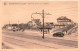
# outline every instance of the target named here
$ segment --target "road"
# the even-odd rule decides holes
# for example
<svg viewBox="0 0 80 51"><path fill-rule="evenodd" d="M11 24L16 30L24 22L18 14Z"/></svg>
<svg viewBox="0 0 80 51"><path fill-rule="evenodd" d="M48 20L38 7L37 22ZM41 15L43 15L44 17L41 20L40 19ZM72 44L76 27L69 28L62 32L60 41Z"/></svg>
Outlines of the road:
<svg viewBox="0 0 80 51"><path fill-rule="evenodd" d="M1 32L3 33L2 37L3 35L3 42L6 46L10 46L9 47L14 49L18 48L22 48L33 49L37 48L38 49L43 49L41 48L45 49L44 48L50 49L50 48L54 49L58 49L71 48L77 48L78 46L78 41L67 40L54 38L46 37L46 34L45 37L46 38L42 39L42 34L38 33L35 33L35 31L31 31L27 30L27 32L19 32L21 31L15 32L9 31L5 31ZM4 49L4 45L3 48L4 50L6 47Z"/></svg>

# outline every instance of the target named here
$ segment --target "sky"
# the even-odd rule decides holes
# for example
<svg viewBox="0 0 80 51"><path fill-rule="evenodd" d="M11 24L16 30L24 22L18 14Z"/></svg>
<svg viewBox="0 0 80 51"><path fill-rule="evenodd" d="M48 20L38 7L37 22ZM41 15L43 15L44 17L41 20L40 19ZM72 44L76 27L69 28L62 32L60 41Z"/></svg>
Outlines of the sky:
<svg viewBox="0 0 80 51"><path fill-rule="evenodd" d="M47 14L44 15L45 19L45 22L52 22L57 23L57 20L56 20L58 17L65 16L70 19L74 21L74 22L78 22L78 5L77 1L50 1L52 2L48 1L44 2L46 1L39 1L41 2L36 1L32 1L20 2L22 1L16 2L18 1L14 2L6 1L7 2L2 2L1 7L1 20L3 25L6 24L8 24L10 21L11 24L16 23L26 23L31 20L31 15L33 13L37 13L35 12L42 13L43 8L45 13L49 13L52 15L45 15ZM33 14L32 17L35 19L40 19L42 22L42 16L39 14ZM6 3L6 5L3 4Z"/></svg>

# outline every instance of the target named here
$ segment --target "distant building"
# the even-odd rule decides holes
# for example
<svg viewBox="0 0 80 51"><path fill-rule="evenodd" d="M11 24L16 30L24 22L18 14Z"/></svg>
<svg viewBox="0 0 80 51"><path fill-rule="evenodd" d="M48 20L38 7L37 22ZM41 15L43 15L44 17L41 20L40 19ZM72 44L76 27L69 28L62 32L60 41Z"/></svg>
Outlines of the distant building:
<svg viewBox="0 0 80 51"><path fill-rule="evenodd" d="M52 22L46 22L45 21L44 26L50 27L54 27L54 23Z"/></svg>
<svg viewBox="0 0 80 51"><path fill-rule="evenodd" d="M5 29L10 30L14 28L18 27L18 24L8 24L4 26Z"/></svg>
<svg viewBox="0 0 80 51"><path fill-rule="evenodd" d="M14 29L19 27L18 24L12 24L11 28L12 26L12 29Z"/></svg>
<svg viewBox="0 0 80 51"><path fill-rule="evenodd" d="M44 28L44 34L49 34L51 29L52 29L52 27L46 26ZM43 26L40 26L39 28L42 34L43 30Z"/></svg>
<svg viewBox="0 0 80 51"><path fill-rule="evenodd" d="M12 27L12 25L10 24L8 24L3 27L6 29L11 29Z"/></svg>
<svg viewBox="0 0 80 51"><path fill-rule="evenodd" d="M66 26L64 25L62 25L56 24L55 23L54 28L62 28Z"/></svg>
<svg viewBox="0 0 80 51"><path fill-rule="evenodd" d="M27 24L29 25L27 26L33 26L33 22L31 21L30 20Z"/></svg>
<svg viewBox="0 0 80 51"><path fill-rule="evenodd" d="M38 26L42 24L41 23L40 19L35 19L31 20L34 21Z"/></svg>
<svg viewBox="0 0 80 51"><path fill-rule="evenodd" d="M69 19L65 16L66 17L62 16L58 18L57 21L59 25L63 25L70 24L71 23L71 19Z"/></svg>
<svg viewBox="0 0 80 51"><path fill-rule="evenodd" d="M44 34L49 34L51 29L54 27L54 23L52 22L45 22L44 25ZM42 24L39 28L42 34L43 30L43 26Z"/></svg>
<svg viewBox="0 0 80 51"><path fill-rule="evenodd" d="M28 26L30 26L34 28L36 28L41 25L40 19L33 19L33 20L28 22Z"/></svg>

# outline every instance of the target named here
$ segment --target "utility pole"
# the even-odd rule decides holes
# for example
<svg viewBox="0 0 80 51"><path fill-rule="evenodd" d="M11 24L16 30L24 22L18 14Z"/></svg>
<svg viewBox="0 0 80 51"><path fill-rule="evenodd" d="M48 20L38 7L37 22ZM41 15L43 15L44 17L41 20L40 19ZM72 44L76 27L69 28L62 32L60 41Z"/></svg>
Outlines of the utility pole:
<svg viewBox="0 0 80 51"><path fill-rule="evenodd" d="M18 26L19 24L19 19L18 21Z"/></svg>
<svg viewBox="0 0 80 51"><path fill-rule="evenodd" d="M44 39L44 10L42 10L43 18L43 34L42 38Z"/></svg>
<svg viewBox="0 0 80 51"><path fill-rule="evenodd" d="M10 20L9 22L9 27L10 25Z"/></svg>
<svg viewBox="0 0 80 51"><path fill-rule="evenodd" d="M18 21L18 29L19 27L19 19Z"/></svg>
<svg viewBox="0 0 80 51"><path fill-rule="evenodd" d="M32 13L31 18L33 18L32 15L35 14L40 14L42 16L43 20L43 28L42 26L43 30L43 34L42 38L44 39L44 15L47 14L45 15L50 15L52 14L46 13L45 14L43 9L42 12L43 13L39 13L35 12L37 13Z"/></svg>

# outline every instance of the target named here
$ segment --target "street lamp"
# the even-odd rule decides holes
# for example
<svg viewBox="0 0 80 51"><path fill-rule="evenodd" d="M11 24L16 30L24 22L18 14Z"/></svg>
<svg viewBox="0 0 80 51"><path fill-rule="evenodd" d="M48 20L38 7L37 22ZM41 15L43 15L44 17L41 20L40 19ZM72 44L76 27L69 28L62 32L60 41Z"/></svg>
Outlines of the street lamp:
<svg viewBox="0 0 80 51"><path fill-rule="evenodd" d="M32 17L33 14L40 14L42 16L43 20L43 34L42 38L44 39L44 16L45 14L48 15L52 15L50 13L44 13L44 10L42 10L42 13L39 13L35 12L37 13L32 13L31 17L31 18L35 19Z"/></svg>

